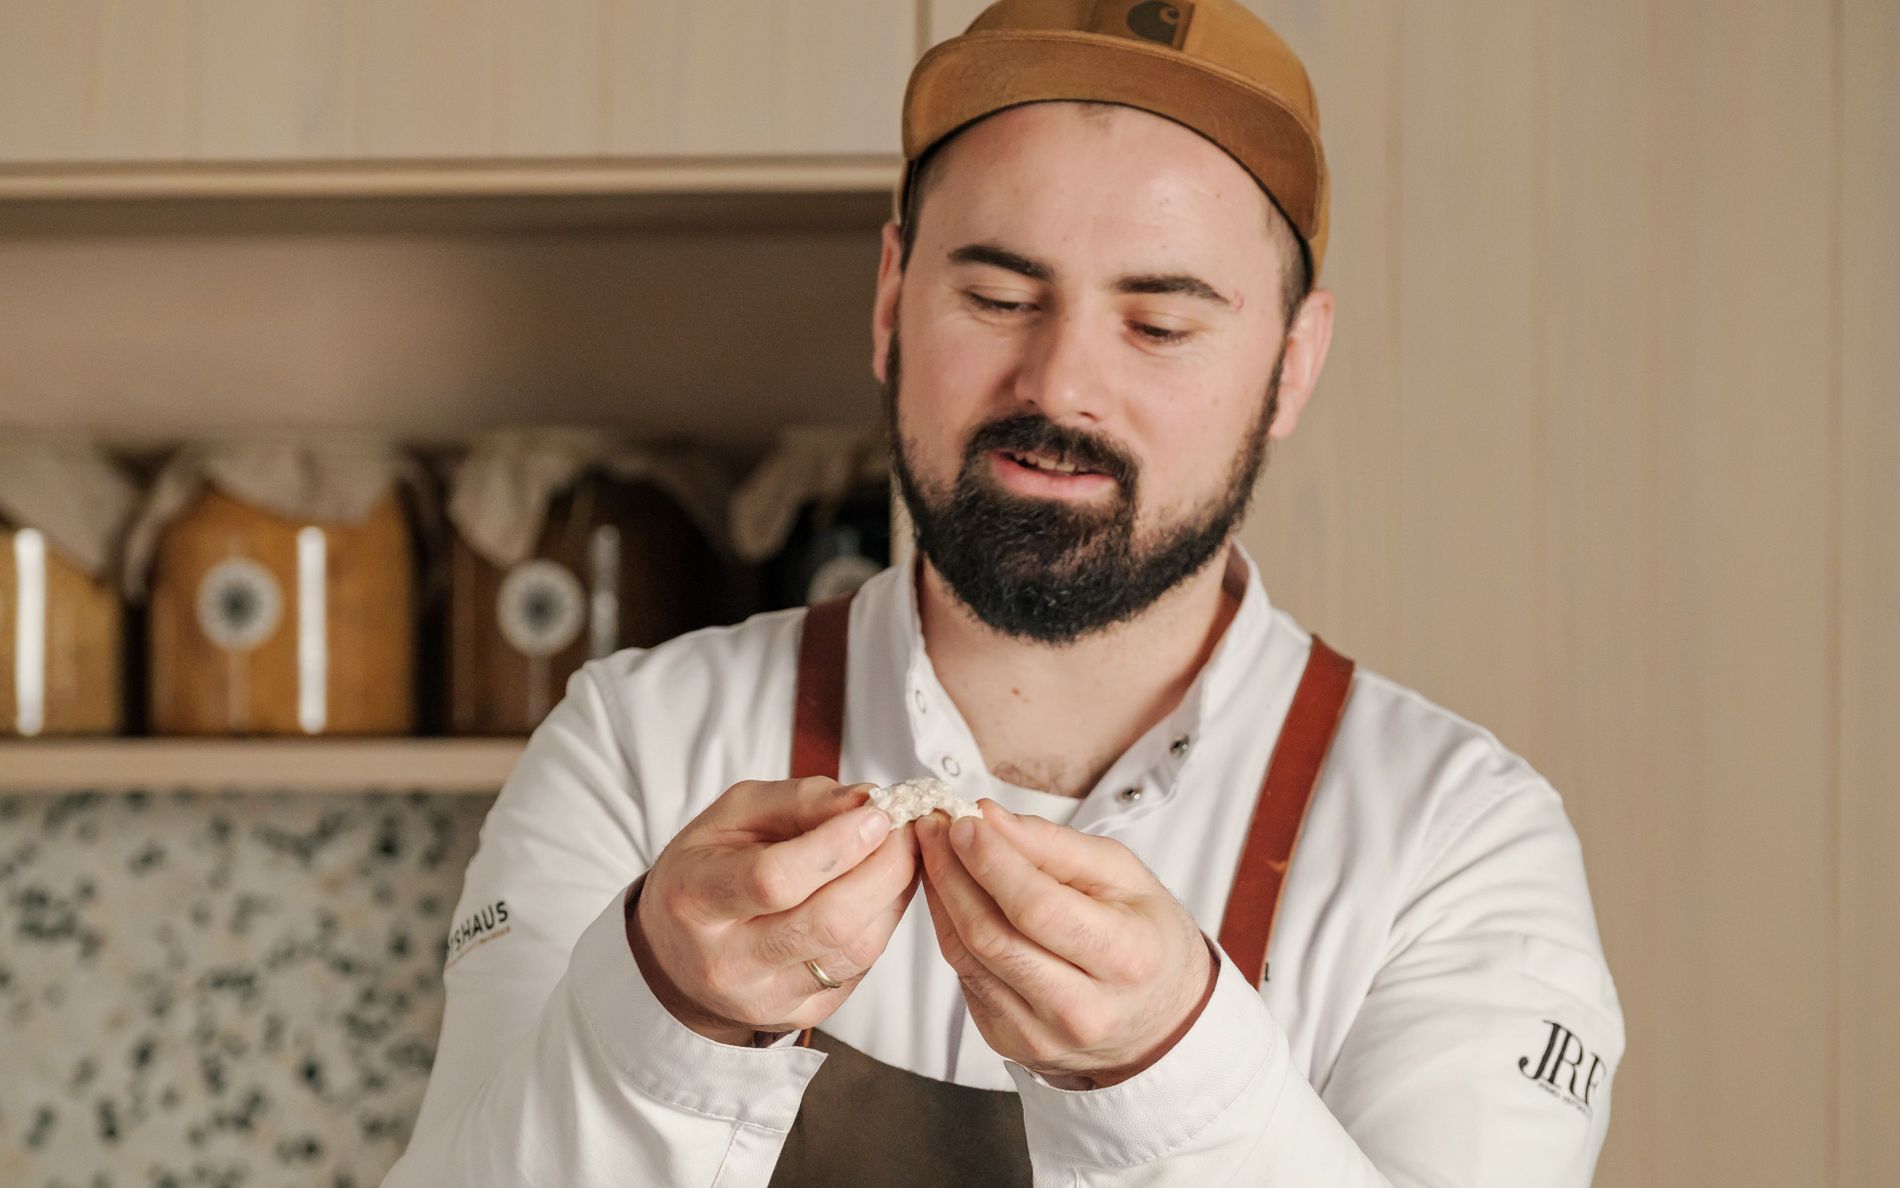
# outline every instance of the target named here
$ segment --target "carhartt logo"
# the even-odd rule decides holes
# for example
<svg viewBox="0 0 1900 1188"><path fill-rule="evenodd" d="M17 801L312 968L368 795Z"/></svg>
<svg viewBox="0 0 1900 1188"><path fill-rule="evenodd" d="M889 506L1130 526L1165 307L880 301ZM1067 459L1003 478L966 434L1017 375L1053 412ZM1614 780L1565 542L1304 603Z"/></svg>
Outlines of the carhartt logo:
<svg viewBox="0 0 1900 1188"><path fill-rule="evenodd" d="M1556 1021L1542 1020L1550 1029L1541 1055L1534 1060L1529 1056L1521 1057L1517 1063L1520 1072L1540 1088L1587 1116L1593 1115L1592 1094L1610 1070L1599 1056L1591 1054L1578 1036Z"/></svg>
<svg viewBox="0 0 1900 1188"><path fill-rule="evenodd" d="M1161 0L1144 0L1129 10L1129 29L1136 36L1177 49L1182 45L1182 34L1188 33L1188 11L1194 10L1192 4L1161 4Z"/></svg>

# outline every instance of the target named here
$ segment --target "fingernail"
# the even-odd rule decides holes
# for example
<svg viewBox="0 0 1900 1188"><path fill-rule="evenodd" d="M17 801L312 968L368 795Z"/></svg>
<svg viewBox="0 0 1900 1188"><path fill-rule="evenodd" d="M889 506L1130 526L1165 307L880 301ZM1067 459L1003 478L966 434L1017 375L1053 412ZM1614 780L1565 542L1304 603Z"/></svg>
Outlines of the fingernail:
<svg viewBox="0 0 1900 1188"><path fill-rule="evenodd" d="M867 842L878 840L888 834L892 827L891 818L874 806L867 805L859 810L861 817L858 828L861 838Z"/></svg>
<svg viewBox="0 0 1900 1188"><path fill-rule="evenodd" d="M956 820L950 824L950 839L957 850L966 850L973 844L975 831L975 822L973 818L964 817Z"/></svg>

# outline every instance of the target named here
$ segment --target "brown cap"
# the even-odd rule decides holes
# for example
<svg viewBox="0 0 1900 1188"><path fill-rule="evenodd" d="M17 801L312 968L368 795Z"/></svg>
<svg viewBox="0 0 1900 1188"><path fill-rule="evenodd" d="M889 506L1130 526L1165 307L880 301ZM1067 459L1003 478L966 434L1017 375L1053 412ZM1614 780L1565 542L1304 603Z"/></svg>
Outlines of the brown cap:
<svg viewBox="0 0 1900 1188"><path fill-rule="evenodd" d="M911 73L903 105L902 140L907 163L895 198L900 219L914 165L931 146L968 123L1013 105L1044 100L1095 100L1140 108L1184 124L1228 152L1260 182L1307 243L1316 279L1328 232L1328 176L1321 144L1315 95L1301 61L1271 29L1236 0L998 0L979 15L966 32L932 47Z"/></svg>

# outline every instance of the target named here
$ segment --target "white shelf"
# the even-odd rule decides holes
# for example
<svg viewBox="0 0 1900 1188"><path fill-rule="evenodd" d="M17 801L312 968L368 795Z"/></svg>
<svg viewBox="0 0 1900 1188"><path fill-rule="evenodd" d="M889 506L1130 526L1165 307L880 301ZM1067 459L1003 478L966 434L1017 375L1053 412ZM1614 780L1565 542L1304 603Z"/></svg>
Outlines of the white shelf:
<svg viewBox="0 0 1900 1188"><path fill-rule="evenodd" d="M0 793L132 790L273 791L306 792L418 791L495 794L522 751L524 738L445 739L441 738L186 739L120 738L116 739L45 739L0 741Z"/></svg>

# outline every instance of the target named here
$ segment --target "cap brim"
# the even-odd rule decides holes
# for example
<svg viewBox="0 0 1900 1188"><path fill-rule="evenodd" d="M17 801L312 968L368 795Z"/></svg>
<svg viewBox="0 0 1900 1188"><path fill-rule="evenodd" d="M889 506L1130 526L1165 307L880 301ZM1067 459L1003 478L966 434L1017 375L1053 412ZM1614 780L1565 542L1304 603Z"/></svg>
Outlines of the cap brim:
<svg viewBox="0 0 1900 1188"><path fill-rule="evenodd" d="M1091 100L1126 104L1178 121L1218 145L1260 181L1311 247L1316 271L1324 243L1326 169L1317 134L1274 95L1235 73L1165 48L1130 39L1082 32L1018 30L968 33L934 46L914 68L905 97L902 134L905 157L913 161L927 147L969 122L1013 105L1046 100Z"/></svg>

